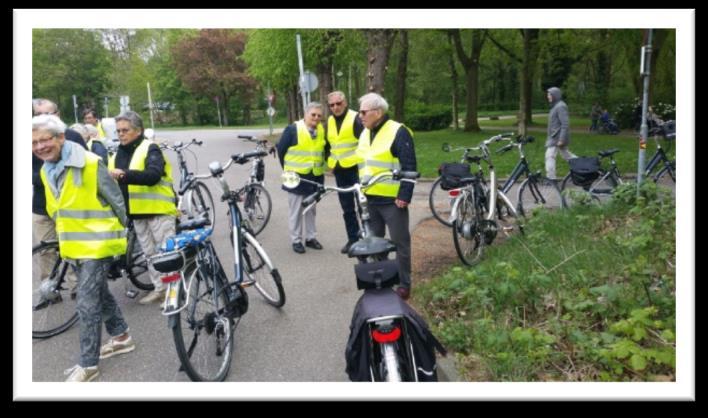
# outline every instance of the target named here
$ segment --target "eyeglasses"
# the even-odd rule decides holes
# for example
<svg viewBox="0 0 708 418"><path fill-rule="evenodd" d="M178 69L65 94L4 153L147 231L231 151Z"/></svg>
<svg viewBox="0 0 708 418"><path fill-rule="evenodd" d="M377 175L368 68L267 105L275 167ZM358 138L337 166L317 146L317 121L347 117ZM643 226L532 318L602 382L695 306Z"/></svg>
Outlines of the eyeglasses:
<svg viewBox="0 0 708 418"><path fill-rule="evenodd" d="M322 114L311 113L310 116L314 118L322 118Z"/></svg>
<svg viewBox="0 0 708 418"><path fill-rule="evenodd" d="M39 145L44 146L51 142L55 137L56 136L52 136L52 137L40 139L37 141L32 141L32 148L35 148L39 146Z"/></svg>
<svg viewBox="0 0 708 418"><path fill-rule="evenodd" d="M329 105L330 107L341 106L343 105L343 101L339 101L341 102L329 103Z"/></svg>
<svg viewBox="0 0 708 418"><path fill-rule="evenodd" d="M126 133L132 130L132 129L127 128L125 129L118 129L115 131L119 134Z"/></svg>
<svg viewBox="0 0 708 418"><path fill-rule="evenodd" d="M359 110L359 114L363 117L364 115L365 117L367 113L379 109L369 109L365 110Z"/></svg>

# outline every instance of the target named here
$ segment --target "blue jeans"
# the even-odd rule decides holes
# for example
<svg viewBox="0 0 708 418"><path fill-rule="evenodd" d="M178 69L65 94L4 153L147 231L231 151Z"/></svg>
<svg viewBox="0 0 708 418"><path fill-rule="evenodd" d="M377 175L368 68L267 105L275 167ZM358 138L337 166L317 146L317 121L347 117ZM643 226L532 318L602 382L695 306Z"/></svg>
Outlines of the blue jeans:
<svg viewBox="0 0 708 418"><path fill-rule="evenodd" d="M339 200L343 213L343 217L347 233L348 241L354 241L358 240L360 228L356 212L356 195L353 193L338 193ZM359 181L358 174L358 167L354 166L350 168L335 168L334 174L337 187L343 188L351 186Z"/></svg>
<svg viewBox="0 0 708 418"><path fill-rule="evenodd" d="M107 332L112 336L120 335L128 330L128 326L123 317L122 313L108 287L107 280L107 274L112 258L105 258L93 260L79 260L78 270L77 307L80 323L80 357L79 366L84 367L96 366L99 360L102 326L103 321L106 326Z"/></svg>

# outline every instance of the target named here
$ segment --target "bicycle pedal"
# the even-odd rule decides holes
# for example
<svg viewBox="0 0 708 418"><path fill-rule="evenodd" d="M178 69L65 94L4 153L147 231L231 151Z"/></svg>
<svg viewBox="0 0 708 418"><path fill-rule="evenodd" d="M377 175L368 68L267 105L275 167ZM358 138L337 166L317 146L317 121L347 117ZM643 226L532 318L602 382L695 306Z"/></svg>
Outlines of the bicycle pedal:
<svg viewBox="0 0 708 418"><path fill-rule="evenodd" d="M245 280L240 284L241 288L246 288L254 285L255 284L255 280Z"/></svg>
<svg viewBox="0 0 708 418"><path fill-rule="evenodd" d="M128 298L135 299L139 293L139 292L136 291L132 289L127 289L129 290L126 290L125 294Z"/></svg>

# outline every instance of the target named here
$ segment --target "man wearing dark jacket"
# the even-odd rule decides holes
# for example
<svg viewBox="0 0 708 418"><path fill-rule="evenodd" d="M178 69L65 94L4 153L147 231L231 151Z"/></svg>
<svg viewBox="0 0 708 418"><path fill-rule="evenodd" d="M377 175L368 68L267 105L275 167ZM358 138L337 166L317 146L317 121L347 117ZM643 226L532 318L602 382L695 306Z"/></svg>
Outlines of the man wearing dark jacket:
<svg viewBox="0 0 708 418"><path fill-rule="evenodd" d="M364 182L379 173L396 169L406 171L417 171L416 158L412 134L407 127L390 119L386 114L388 107L386 100L376 93L369 93L360 98L359 116L365 128L360 137L357 153L361 161L359 165L359 178ZM411 286L411 248L408 206L412 199L414 185L409 182L395 182L389 181L379 183L367 189L366 193L369 205L371 227L375 236L384 237L387 226L392 241L396 244L401 284L397 292L405 301L409 298Z"/></svg>

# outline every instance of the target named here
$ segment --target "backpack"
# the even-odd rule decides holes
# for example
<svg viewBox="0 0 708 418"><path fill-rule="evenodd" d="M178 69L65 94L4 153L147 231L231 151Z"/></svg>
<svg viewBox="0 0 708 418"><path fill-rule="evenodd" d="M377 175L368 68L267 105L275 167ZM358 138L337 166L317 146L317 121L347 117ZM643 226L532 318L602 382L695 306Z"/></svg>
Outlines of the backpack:
<svg viewBox="0 0 708 418"><path fill-rule="evenodd" d="M442 176L440 187L444 190L450 190L465 186L461 179L464 178L472 177L469 164L463 163L444 163L440 165L438 172Z"/></svg>
<svg viewBox="0 0 708 418"><path fill-rule="evenodd" d="M595 180L599 177L600 163L598 157L577 157L569 160L571 178L574 184L583 187L589 187L592 183Z"/></svg>

